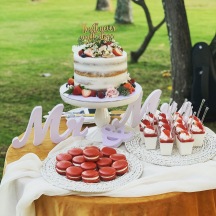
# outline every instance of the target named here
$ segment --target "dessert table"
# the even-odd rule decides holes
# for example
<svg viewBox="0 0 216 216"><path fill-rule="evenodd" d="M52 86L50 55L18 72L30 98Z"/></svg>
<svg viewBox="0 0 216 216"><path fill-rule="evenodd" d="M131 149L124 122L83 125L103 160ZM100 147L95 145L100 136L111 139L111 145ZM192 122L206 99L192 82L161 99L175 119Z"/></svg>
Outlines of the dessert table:
<svg viewBox="0 0 216 216"><path fill-rule="evenodd" d="M150 172L152 170L145 170L145 164L143 173L147 173L152 175L146 176L144 174L145 182L145 188L147 189L149 183L149 195L147 191L144 196L140 196L140 192L136 197L136 184L133 185L134 189L127 190L127 184L125 187L127 194L127 198L124 194L124 186L119 192L117 188L114 193L110 192L102 194L97 194L89 196L87 192L82 194L76 193L72 195L66 193L49 195L46 193L40 196L35 196L34 206L35 208L35 212L29 212L28 216L36 215L37 216L67 216L71 215L76 216L88 216L92 215L97 216L102 215L106 216L129 215L166 216L171 215L180 216L184 215L191 216L216 215L216 178L216 159L212 158L212 163L208 164L207 171L203 175L204 179L208 172L213 175L212 180L215 184L210 185L202 188L202 175L193 177L200 183L198 190L193 186L197 184L192 178L192 183L188 182L188 190L184 188L181 189L180 181L167 177L166 184L175 185L177 189L170 189L171 192L163 192L163 184L159 184L158 193L157 191L151 192L150 188L154 187L158 188L157 176L155 177L157 181L152 180L155 174ZM48 154L56 145L52 143L48 132L42 144L38 146L31 145L34 134L33 130L28 141L22 148L16 149L11 146L8 149L5 160L5 170L7 174L6 166L18 160L23 156L29 153L33 153L38 156L40 160L44 160ZM28 185L28 177L21 182L17 181L13 188L16 190L17 197L22 196L23 191L19 189L26 181ZM60 133L64 132L66 128L66 120L62 118L59 130ZM204 170L205 163L195 167ZM13 202L9 200L8 206L13 206ZM148 168L154 170L154 167L150 165ZM191 179L190 174L188 174L188 179ZM186 166L181 168L186 170L187 170ZM160 167L156 169L160 172ZM8 213L3 216L9 215L13 216ZM40 187L39 185L35 185L35 187ZM213 134L215 134L211 131L209 132ZM212 173L214 169L215 174Z"/></svg>

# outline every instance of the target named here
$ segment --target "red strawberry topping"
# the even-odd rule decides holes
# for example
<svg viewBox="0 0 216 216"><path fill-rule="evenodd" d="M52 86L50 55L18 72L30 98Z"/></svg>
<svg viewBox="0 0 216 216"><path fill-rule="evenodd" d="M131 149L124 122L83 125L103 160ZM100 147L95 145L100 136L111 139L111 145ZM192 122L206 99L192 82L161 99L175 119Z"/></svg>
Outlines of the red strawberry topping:
<svg viewBox="0 0 216 216"><path fill-rule="evenodd" d="M89 97L91 94L91 90L87 89L82 89L82 96L85 97Z"/></svg>
<svg viewBox="0 0 216 216"><path fill-rule="evenodd" d="M171 137L170 130L164 129L163 131L164 133L167 137Z"/></svg>
<svg viewBox="0 0 216 216"><path fill-rule="evenodd" d="M69 78L68 81L69 86L70 85L74 85L74 79L73 78Z"/></svg>
<svg viewBox="0 0 216 216"><path fill-rule="evenodd" d="M114 48L112 51L115 56L122 56L122 54L123 54L121 49L117 48Z"/></svg>
<svg viewBox="0 0 216 216"><path fill-rule="evenodd" d="M91 90L91 92L90 96L92 97L96 97L97 93L97 91L95 90Z"/></svg>
<svg viewBox="0 0 216 216"><path fill-rule="evenodd" d="M181 128L184 130L186 130L185 126L181 123L180 123L175 126Z"/></svg>
<svg viewBox="0 0 216 216"><path fill-rule="evenodd" d="M163 113L158 114L163 118L167 119L166 118L166 115L167 114Z"/></svg>
<svg viewBox="0 0 216 216"><path fill-rule="evenodd" d="M97 96L101 99L105 97L105 92L103 91L98 91L97 94Z"/></svg>
<svg viewBox="0 0 216 216"><path fill-rule="evenodd" d="M201 122L196 121L195 125L196 124L201 130L203 130L203 126Z"/></svg>
<svg viewBox="0 0 216 216"><path fill-rule="evenodd" d="M78 53L79 56L82 56L84 54L84 50L82 48Z"/></svg>
<svg viewBox="0 0 216 216"><path fill-rule="evenodd" d="M167 130L170 130L171 129L169 124L163 124L163 128Z"/></svg>
<svg viewBox="0 0 216 216"><path fill-rule="evenodd" d="M142 119L141 122L145 125L151 125L150 121L146 119Z"/></svg>
<svg viewBox="0 0 216 216"><path fill-rule="evenodd" d="M74 95L82 95L82 89L80 85L76 85L78 86L74 86L72 93Z"/></svg>
<svg viewBox="0 0 216 216"><path fill-rule="evenodd" d="M84 52L85 55L89 57L93 57L93 53L92 49L86 49Z"/></svg>

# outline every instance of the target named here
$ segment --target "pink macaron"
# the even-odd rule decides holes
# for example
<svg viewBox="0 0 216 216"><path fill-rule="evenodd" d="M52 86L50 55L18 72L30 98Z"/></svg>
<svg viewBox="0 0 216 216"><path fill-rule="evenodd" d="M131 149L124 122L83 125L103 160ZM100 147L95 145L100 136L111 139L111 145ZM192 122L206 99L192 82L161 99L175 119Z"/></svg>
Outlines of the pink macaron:
<svg viewBox="0 0 216 216"><path fill-rule="evenodd" d="M110 157L110 155L115 154L117 153L115 149L111 147L104 147L101 149L101 153L102 152L104 157Z"/></svg>
<svg viewBox="0 0 216 216"><path fill-rule="evenodd" d="M83 155L81 155L73 157L72 161L74 166L81 166L82 163L85 162L85 159Z"/></svg>
<svg viewBox="0 0 216 216"><path fill-rule="evenodd" d="M125 160L118 160L114 162L113 161L112 167L116 169L116 173L119 177L120 176L128 172L128 162Z"/></svg>
<svg viewBox="0 0 216 216"><path fill-rule="evenodd" d="M94 170L85 170L87 171L83 171L82 174L82 181L86 183L96 183L100 182L100 179L98 171Z"/></svg>
<svg viewBox="0 0 216 216"><path fill-rule="evenodd" d="M110 181L115 179L116 177L116 172L115 168L111 167L103 167L99 169L99 173L101 180L106 181Z"/></svg>
<svg viewBox="0 0 216 216"><path fill-rule="evenodd" d="M55 166L55 168L58 174L59 173L61 175L65 175L66 173L66 169L71 166L72 166L72 162L66 161L58 161Z"/></svg>
<svg viewBox="0 0 216 216"><path fill-rule="evenodd" d="M118 153L110 155L110 157L113 161L122 160L126 160L126 156L123 154Z"/></svg>
<svg viewBox="0 0 216 216"><path fill-rule="evenodd" d="M66 161L70 161L71 163L72 159L72 156L70 154L66 153L61 153L57 155L56 158L57 161L64 161L62 160Z"/></svg>
<svg viewBox="0 0 216 216"><path fill-rule="evenodd" d="M112 162L113 162L111 158L106 157L102 157L98 159L97 164L98 168L104 167L111 166Z"/></svg>
<svg viewBox="0 0 216 216"><path fill-rule="evenodd" d="M95 148L87 148L83 150L83 155L86 161L92 161L94 162L98 160L99 156L99 150Z"/></svg>
<svg viewBox="0 0 216 216"><path fill-rule="evenodd" d="M71 148L73 149L69 149L68 152L71 156L72 154L72 157L76 156L81 155L83 154L83 150L80 148Z"/></svg>
<svg viewBox="0 0 216 216"><path fill-rule="evenodd" d="M81 164L81 168L84 170L94 170L98 167L97 166L95 162L87 161L85 162L84 162Z"/></svg>
<svg viewBox="0 0 216 216"><path fill-rule="evenodd" d="M80 181L81 179L81 177L83 170L81 167L75 166L71 166L67 168L66 171L66 177L70 180L76 181Z"/></svg>

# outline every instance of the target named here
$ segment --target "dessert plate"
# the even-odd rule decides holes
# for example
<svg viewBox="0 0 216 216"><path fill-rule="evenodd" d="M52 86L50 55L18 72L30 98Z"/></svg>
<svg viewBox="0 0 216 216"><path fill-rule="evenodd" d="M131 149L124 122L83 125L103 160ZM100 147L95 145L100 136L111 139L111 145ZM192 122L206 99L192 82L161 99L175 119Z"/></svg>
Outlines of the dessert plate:
<svg viewBox="0 0 216 216"><path fill-rule="evenodd" d="M129 166L129 171L125 174L122 176L117 177L115 180L104 182L106 181L102 181L98 183L85 183L81 181L78 182L67 179L66 177L58 174L55 169L56 159L56 155L60 153L65 153L69 149L77 147L85 148L84 147L81 143L69 146L68 147L49 156L44 160L43 165L41 171L43 178L52 185L59 187L63 189L81 192L90 192L94 193L99 192L104 192L113 190L126 184L140 177L143 171L143 166L141 161L134 155L125 151L118 149L116 149L118 153L122 153L126 156Z"/></svg>
<svg viewBox="0 0 216 216"><path fill-rule="evenodd" d="M191 165L193 164L205 162L212 159L216 154L216 137L211 135L208 133L206 133L205 139L202 147L193 147L193 150L191 155L180 155L178 151L177 147L174 143L172 154L173 155L167 156L161 155L160 152L159 143L157 143L157 146L155 150L148 150L144 147L146 146L139 141L141 141L140 134L136 134L133 139L127 142L125 142L125 146L127 150L135 155L141 160L150 163L158 165L167 166L178 166Z"/></svg>

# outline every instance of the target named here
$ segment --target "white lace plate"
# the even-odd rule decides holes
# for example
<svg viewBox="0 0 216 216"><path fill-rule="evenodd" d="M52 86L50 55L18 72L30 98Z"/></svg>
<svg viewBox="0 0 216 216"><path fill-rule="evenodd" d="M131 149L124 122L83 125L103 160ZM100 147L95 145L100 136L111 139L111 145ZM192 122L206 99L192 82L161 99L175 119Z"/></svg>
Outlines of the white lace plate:
<svg viewBox="0 0 216 216"><path fill-rule="evenodd" d="M129 171L125 174L122 176L117 177L115 180L104 182L106 181L102 181L98 183L85 183L81 181L78 182L67 179L66 177L58 174L55 169L56 159L56 155L60 153L66 153L68 149L74 148L77 147L83 147L82 144L75 144L77 145L72 145L62 150L57 152L51 156L46 158L43 163L43 165L41 171L43 178L52 185L64 189L81 192L104 192L108 191L113 190L130 182L140 177L143 171L143 166L141 161L134 155L125 151L118 149L116 149L118 153L122 153L126 156L129 166Z"/></svg>
<svg viewBox="0 0 216 216"><path fill-rule="evenodd" d="M206 133L205 139L202 147L193 147L192 154L190 155L186 155L184 156L179 154L178 150L176 145L174 144L173 148L172 155L168 156L161 155L160 152L159 143L157 143L157 146L155 150L148 150L146 149L144 144L140 143L141 139L139 134L136 134L133 139L125 143L125 146L127 150L135 155L141 160L150 163L158 165L167 166L176 166L191 165L193 164L205 162L213 158L216 154L216 137L211 135L208 133Z"/></svg>

